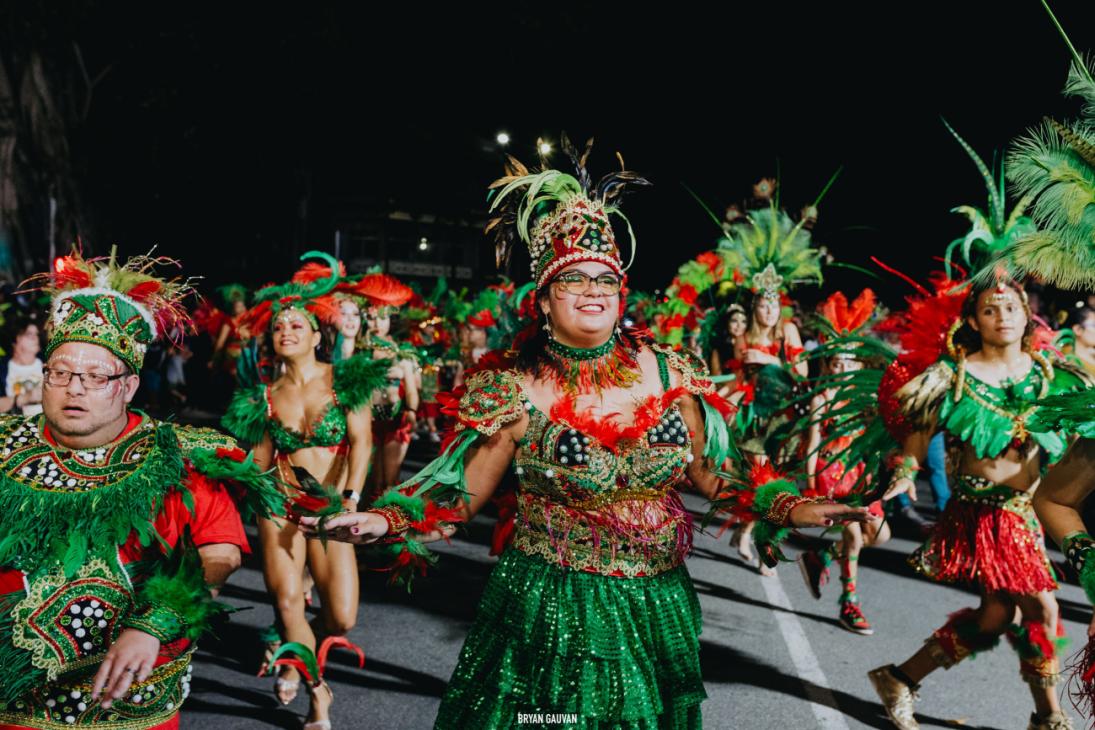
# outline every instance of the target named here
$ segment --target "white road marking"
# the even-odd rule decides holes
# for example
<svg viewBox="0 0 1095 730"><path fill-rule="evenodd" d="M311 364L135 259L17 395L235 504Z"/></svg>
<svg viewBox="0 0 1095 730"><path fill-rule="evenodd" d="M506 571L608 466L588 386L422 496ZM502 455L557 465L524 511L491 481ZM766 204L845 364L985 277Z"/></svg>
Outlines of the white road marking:
<svg viewBox="0 0 1095 730"><path fill-rule="evenodd" d="M843 714L837 708L837 703L799 619L795 612L778 576L760 578L768 603L780 610L772 611L799 677L802 681L812 711L821 730L850 730Z"/></svg>

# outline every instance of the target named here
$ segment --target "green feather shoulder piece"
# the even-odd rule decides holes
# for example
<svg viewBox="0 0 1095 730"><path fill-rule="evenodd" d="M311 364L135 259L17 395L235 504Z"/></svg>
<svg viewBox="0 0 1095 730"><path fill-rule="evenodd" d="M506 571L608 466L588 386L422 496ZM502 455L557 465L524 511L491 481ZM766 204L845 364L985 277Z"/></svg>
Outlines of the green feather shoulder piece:
<svg viewBox="0 0 1095 730"><path fill-rule="evenodd" d="M252 445L261 441L266 431L268 415L268 409L265 384L259 384L248 388L238 388L235 392L224 416L221 421L222 426L238 439Z"/></svg>
<svg viewBox="0 0 1095 730"><path fill-rule="evenodd" d="M1059 430L1071 434L1077 434L1086 438L1095 438L1095 389L1089 388L1078 393L1066 393L1050 396L1040 401L1038 410L1027 423L1032 430L1055 431Z"/></svg>
<svg viewBox="0 0 1095 730"><path fill-rule="evenodd" d="M334 389L340 405L350 411L354 411L370 403L373 393L386 385L388 372L393 364L389 359L372 359L363 354L359 354L335 364L333 377Z"/></svg>

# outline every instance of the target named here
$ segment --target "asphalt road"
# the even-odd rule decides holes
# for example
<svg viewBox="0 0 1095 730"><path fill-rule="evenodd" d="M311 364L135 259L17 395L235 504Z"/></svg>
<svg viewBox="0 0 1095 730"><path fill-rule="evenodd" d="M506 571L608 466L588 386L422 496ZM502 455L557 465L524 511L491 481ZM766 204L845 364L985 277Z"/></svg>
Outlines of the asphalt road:
<svg viewBox="0 0 1095 730"><path fill-rule="evenodd" d="M836 623L839 582L834 578L820 602L809 596L795 564L781 565L776 578L763 578L731 553L728 536L699 535L688 565L701 600L704 617L701 658L709 700L703 706L704 728L756 729L779 728L890 728L865 675L874 666L905 660L950 613L976 603L976 595L959 588L936 585L916 577L903 562L916 543L900 538L861 555L859 587L863 610L877 631L871 638L848 633ZM492 519L480 516L448 545L440 545L441 562L429 577L416 581L413 593L386 586L386 576L363 568L360 619L349 637L365 649L368 662L359 670L349 654L333 653L327 676L335 694L333 728L429 728L473 617L482 588L495 560L487 555ZM183 709L183 729L300 728L308 704L303 694L290 706L280 707L273 696L273 678L255 676L262 654L257 632L272 621L272 609L253 558L232 578L223 595L232 604L244 609L199 649L191 695ZM1025 728L1032 705L1026 686L1020 681L1015 653L1003 642L996 650L930 676L923 684L917 713L923 727ZM1079 587L1065 584L1058 595L1072 653L1081 647L1090 611ZM702 499L690 495L685 501L696 514L702 510Z"/></svg>

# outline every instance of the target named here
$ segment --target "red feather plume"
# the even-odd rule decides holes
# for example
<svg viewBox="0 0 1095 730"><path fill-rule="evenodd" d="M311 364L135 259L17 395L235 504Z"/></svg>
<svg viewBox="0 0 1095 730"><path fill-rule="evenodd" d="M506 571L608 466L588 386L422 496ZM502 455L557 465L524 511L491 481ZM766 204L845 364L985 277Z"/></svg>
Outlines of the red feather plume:
<svg viewBox="0 0 1095 730"><path fill-rule="evenodd" d="M377 273L366 275L355 284L352 292L366 299L376 306L401 306L409 301L414 295L414 291L392 276Z"/></svg>

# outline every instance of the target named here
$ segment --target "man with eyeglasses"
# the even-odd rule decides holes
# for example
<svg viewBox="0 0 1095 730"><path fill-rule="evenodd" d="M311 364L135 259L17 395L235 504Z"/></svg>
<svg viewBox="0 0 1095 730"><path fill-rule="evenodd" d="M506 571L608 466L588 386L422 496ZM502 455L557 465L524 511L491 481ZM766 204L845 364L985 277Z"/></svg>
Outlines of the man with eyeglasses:
<svg viewBox="0 0 1095 730"><path fill-rule="evenodd" d="M213 601L213 593L239 565L246 544L239 511L227 487L241 486L251 508L264 515L281 508L282 495L230 439L214 431L163 423L128 408L140 384L138 375L146 351L162 329L178 324L187 285L151 276L152 267L169 261L142 257L121 265L114 258L86 260L77 252L61 260L42 288L52 294L43 375L42 415L0 417L0 585L0 728L177 728L179 708L189 691L194 642L221 607Z"/></svg>

